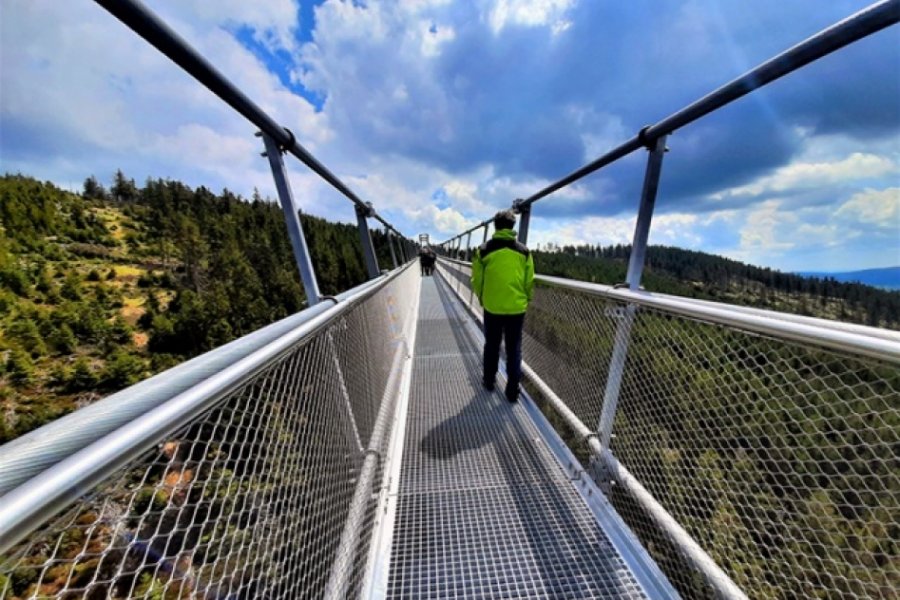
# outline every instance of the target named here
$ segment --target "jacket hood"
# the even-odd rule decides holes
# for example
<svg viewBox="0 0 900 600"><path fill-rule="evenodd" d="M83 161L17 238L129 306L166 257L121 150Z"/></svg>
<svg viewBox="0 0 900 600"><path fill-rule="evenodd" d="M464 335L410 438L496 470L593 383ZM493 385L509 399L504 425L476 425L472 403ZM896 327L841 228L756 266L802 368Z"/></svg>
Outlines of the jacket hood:
<svg viewBox="0 0 900 600"><path fill-rule="evenodd" d="M503 230L498 230L492 235L492 239L510 240L514 241L517 237L515 230L509 229L501 229Z"/></svg>

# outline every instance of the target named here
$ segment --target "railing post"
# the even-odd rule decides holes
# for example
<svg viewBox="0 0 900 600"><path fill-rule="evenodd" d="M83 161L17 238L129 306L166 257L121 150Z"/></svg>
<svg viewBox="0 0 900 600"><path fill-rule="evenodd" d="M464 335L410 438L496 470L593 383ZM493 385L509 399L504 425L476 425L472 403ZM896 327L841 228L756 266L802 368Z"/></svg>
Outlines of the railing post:
<svg viewBox="0 0 900 600"><path fill-rule="evenodd" d="M519 229L518 236L518 241L523 244L527 245L527 241L529 230L531 210L531 204L525 204L520 198L513 203L513 210L520 215Z"/></svg>
<svg viewBox="0 0 900 600"><path fill-rule="evenodd" d="M471 236L472 232L471 231L468 233L467 242L466 257L466 261L469 262L471 261Z"/></svg>
<svg viewBox="0 0 900 600"><path fill-rule="evenodd" d="M489 230L489 225L485 222L484 229L483 242L481 243L485 244L487 242Z"/></svg>
<svg viewBox="0 0 900 600"><path fill-rule="evenodd" d="M398 267L397 258L394 247L393 240L392 241L393 236L389 227L385 227L385 233L390 251L391 258L393 267L395 269Z"/></svg>
<svg viewBox="0 0 900 600"><path fill-rule="evenodd" d="M309 307L317 304L321 297L316 278L314 268L311 261L298 211L293 200L291 189L285 173L282 151L274 140L266 133L258 132L257 136L262 137L266 150L264 154L268 159L270 165L284 215L293 251Z"/></svg>
<svg viewBox="0 0 900 600"><path fill-rule="evenodd" d="M649 155L639 211L631 251L626 279L630 290L639 290L645 259L650 227L661 173L661 169L667 136L662 136L654 142Z"/></svg>
<svg viewBox="0 0 900 600"><path fill-rule="evenodd" d="M367 219L372 213L372 209L370 203L364 207L358 204L355 207L362 248L370 280L378 277L380 273L378 264L368 225Z"/></svg>
<svg viewBox="0 0 900 600"><path fill-rule="evenodd" d="M662 160L667 136L662 136L648 143L649 154L629 263L627 281L629 288L633 290L639 290L652 216L661 172ZM619 318L604 396L602 411L598 427L598 435L602 448L609 449L612 432L628 350L631 331L637 308L635 304L629 304Z"/></svg>
<svg viewBox="0 0 900 600"><path fill-rule="evenodd" d="M396 237L398 248L398 260L401 264L405 264L408 260L408 255L407 240L400 235L397 235Z"/></svg>

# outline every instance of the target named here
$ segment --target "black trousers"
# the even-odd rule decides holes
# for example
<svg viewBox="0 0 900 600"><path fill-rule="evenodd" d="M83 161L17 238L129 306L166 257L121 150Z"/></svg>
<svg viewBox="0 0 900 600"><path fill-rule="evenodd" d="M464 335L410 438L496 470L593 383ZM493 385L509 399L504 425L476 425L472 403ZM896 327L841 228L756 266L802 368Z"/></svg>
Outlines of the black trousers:
<svg viewBox="0 0 900 600"><path fill-rule="evenodd" d="M522 334L525 314L511 315L497 315L484 310L484 332L485 338L483 368L483 381L487 384L493 384L498 369L501 341L505 339L507 381L506 396L515 398L518 393L518 387L521 380L521 348Z"/></svg>

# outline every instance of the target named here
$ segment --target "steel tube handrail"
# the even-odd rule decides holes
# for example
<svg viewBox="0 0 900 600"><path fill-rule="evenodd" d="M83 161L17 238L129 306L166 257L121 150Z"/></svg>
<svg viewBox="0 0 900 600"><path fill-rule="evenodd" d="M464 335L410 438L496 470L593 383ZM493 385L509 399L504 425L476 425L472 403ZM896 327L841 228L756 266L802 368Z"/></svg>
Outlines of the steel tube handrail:
<svg viewBox="0 0 900 600"><path fill-rule="evenodd" d="M397 389L403 372L402 362L410 357L406 340L397 344L389 372L389 377L383 395L367 451L357 479L357 483L337 550L323 597L329 600L342 600L348 597L351 569L359 542L367 507L374 491L379 466L382 462L379 454L389 429L389 420L393 415L393 410L397 395Z"/></svg>
<svg viewBox="0 0 900 600"><path fill-rule="evenodd" d="M95 441L181 393L307 322L330 307L329 301L318 304L169 369L74 412L59 418L0 447L0 496ZM343 302L377 285L388 276L380 276L330 299L335 303Z"/></svg>
<svg viewBox="0 0 900 600"><path fill-rule="evenodd" d="M721 308L726 305L729 310L743 313L763 316L779 320L804 324L816 327L880 338L900 343L900 331L886 329L839 321L834 321L822 318L778 312L756 307L735 305L695 298L680 298L684 301L713 308ZM675 296L660 294L655 294L659 296L679 298Z"/></svg>
<svg viewBox="0 0 900 600"><path fill-rule="evenodd" d="M802 323L798 319L788 320L774 318L768 315L731 310L728 305L713 306L676 297L656 295L649 292L610 288L606 286L549 276L535 275L537 280L618 301L656 309L690 318L698 319L803 343L807 343L900 364L900 342L874 335L869 335L837 328L825 329L813 324Z"/></svg>
<svg viewBox="0 0 900 600"><path fill-rule="evenodd" d="M94 0L100 5L178 65L257 127L276 141L281 149L292 154L356 205L370 209L356 194L300 144L289 130L281 126L230 81L197 51L139 0ZM375 212L371 216L386 226L391 225Z"/></svg>
<svg viewBox="0 0 900 600"><path fill-rule="evenodd" d="M652 308L686 317L715 323L798 342L810 344L900 364L900 338L878 329L864 326L835 323L830 327L823 327L822 320L793 315L784 315L760 309L751 309L648 292L614 288L609 286L544 275L534 275L537 281L586 293L621 302ZM470 266L467 262L441 257L445 261Z"/></svg>
<svg viewBox="0 0 900 600"><path fill-rule="evenodd" d="M782 321L797 323L822 329L828 329L870 337L880 338L889 341L900 343L900 331L890 330L853 323L830 320L816 317L779 312L758 307L744 306L702 299L677 296L653 292L645 292L653 297L674 299L715 309L725 309L739 313L744 313ZM553 276L537 274L535 279L549 283L558 283ZM596 283L590 283L599 290L610 292L616 290L614 286ZM444 257L445 260L467 266L471 266L470 262ZM566 282L575 280L559 278Z"/></svg>
<svg viewBox="0 0 900 600"><path fill-rule="evenodd" d="M900 21L900 0L882 0L821 31L710 93L702 98L653 125L644 128L642 132L593 161L519 202L520 206L529 205L578 180L648 145L661 136L670 134L702 117L767 84L839 49Z"/></svg>
<svg viewBox="0 0 900 600"><path fill-rule="evenodd" d="M475 231L483 227L490 225L493 221L493 217L488 219L487 219L453 237L448 239L443 242L434 245L438 246L453 241L457 238L467 234Z"/></svg>
<svg viewBox="0 0 900 600"><path fill-rule="evenodd" d="M664 531L679 551L697 570L719 598L747 600L747 596L678 522L628 470L615 457L610 450L604 448L592 430L586 426L552 389L527 363L522 362L523 374L536 386L543 396L579 438L585 441L593 455L608 469L611 476L628 491L631 496L646 512L660 529Z"/></svg>
<svg viewBox="0 0 900 600"><path fill-rule="evenodd" d="M413 264L409 263L372 283L357 288L340 302L330 305L323 303L306 311L308 317L291 329L224 368L115 429L21 484L0 499L0 553L4 552L51 516L88 491L104 479L204 411L215 406L217 402L286 352L382 288Z"/></svg>

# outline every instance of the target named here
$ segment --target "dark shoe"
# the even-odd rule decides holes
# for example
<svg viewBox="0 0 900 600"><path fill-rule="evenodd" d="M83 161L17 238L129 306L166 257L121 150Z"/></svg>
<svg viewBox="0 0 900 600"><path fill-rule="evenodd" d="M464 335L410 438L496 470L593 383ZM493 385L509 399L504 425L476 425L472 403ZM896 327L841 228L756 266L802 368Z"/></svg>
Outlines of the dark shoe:
<svg viewBox="0 0 900 600"><path fill-rule="evenodd" d="M512 390L507 389L505 392L506 399L511 403L515 403L518 401L519 391L517 387L516 389Z"/></svg>
<svg viewBox="0 0 900 600"><path fill-rule="evenodd" d="M482 384L485 390L490 391L494 391L495 387L495 383L494 382L490 382L482 381Z"/></svg>

